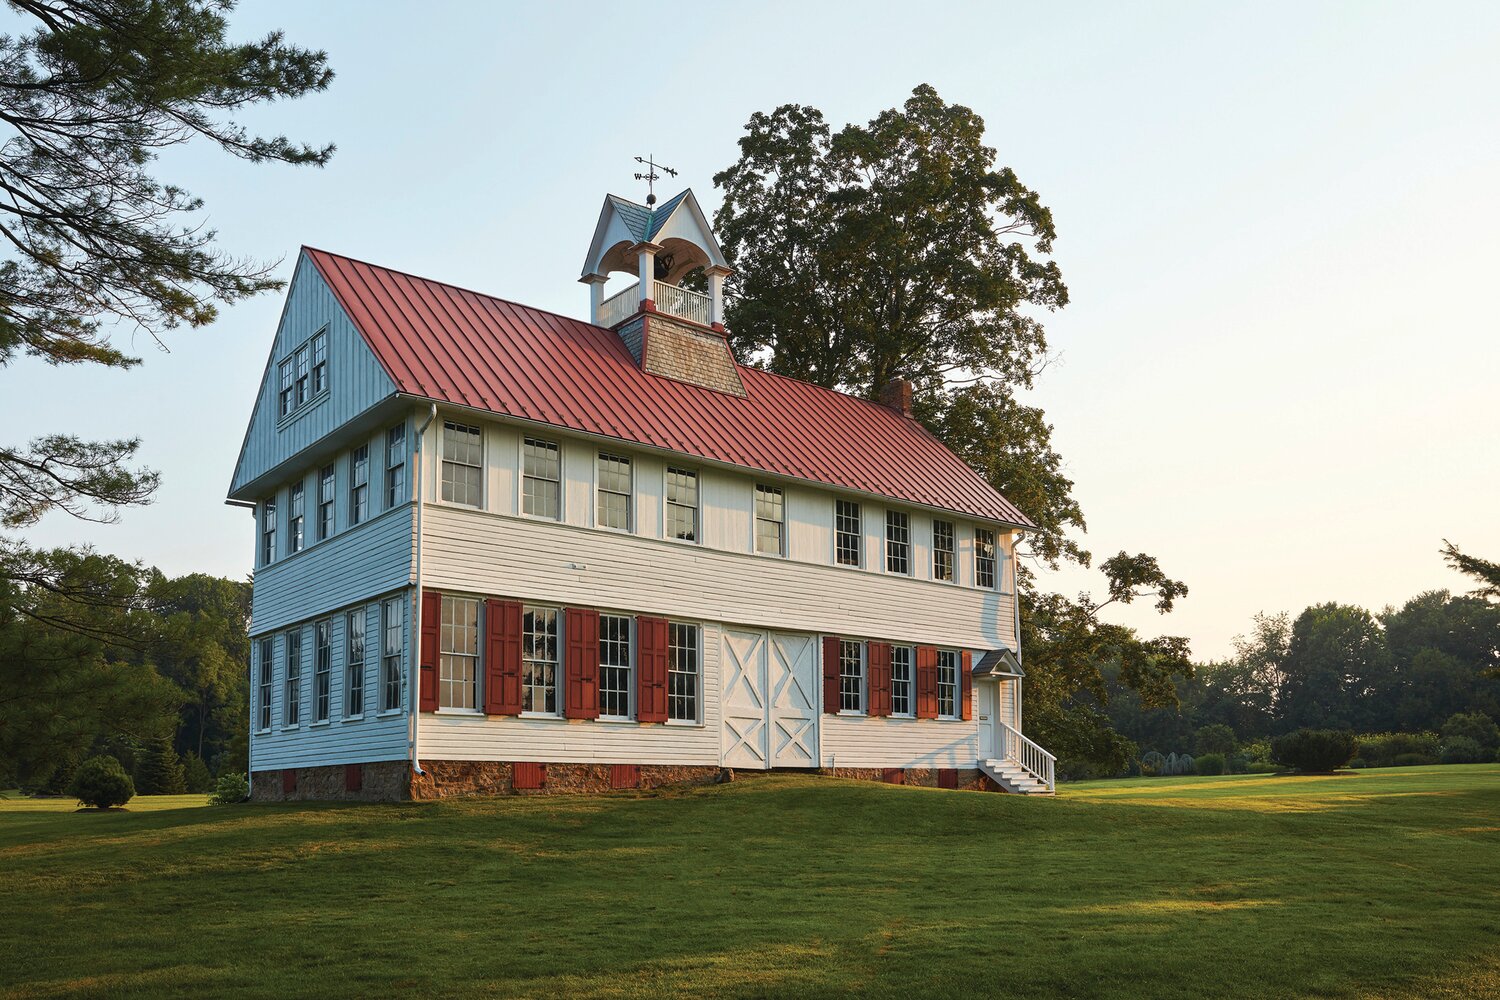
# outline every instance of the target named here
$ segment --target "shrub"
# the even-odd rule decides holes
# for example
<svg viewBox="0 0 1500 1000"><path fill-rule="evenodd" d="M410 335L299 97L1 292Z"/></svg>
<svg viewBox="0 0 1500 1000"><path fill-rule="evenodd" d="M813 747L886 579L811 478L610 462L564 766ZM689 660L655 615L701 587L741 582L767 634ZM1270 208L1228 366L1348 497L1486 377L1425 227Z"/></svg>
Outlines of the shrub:
<svg viewBox="0 0 1500 1000"><path fill-rule="evenodd" d="M1242 752L1230 754L1226 758L1226 772L1232 774L1245 774L1251 762L1249 757Z"/></svg>
<svg viewBox="0 0 1500 1000"><path fill-rule="evenodd" d="M1355 757L1349 762L1348 767L1352 769L1365 769L1370 765L1361 757Z"/></svg>
<svg viewBox="0 0 1500 1000"><path fill-rule="evenodd" d="M1213 724L1204 727L1197 732L1195 740L1195 750L1199 755L1213 753L1227 755L1234 752L1238 745L1234 732L1229 726L1222 724Z"/></svg>
<svg viewBox="0 0 1500 1000"><path fill-rule="evenodd" d="M1454 738L1466 738L1471 740L1483 750L1495 751L1500 745L1500 727L1488 716L1479 712L1454 714L1442 726L1441 733L1445 747Z"/></svg>
<svg viewBox="0 0 1500 1000"><path fill-rule="evenodd" d="M1251 762L1271 762L1270 742L1267 737L1245 743L1240 749Z"/></svg>
<svg viewBox="0 0 1500 1000"><path fill-rule="evenodd" d="M194 752L190 752L183 757L183 770L185 787L188 792L197 793L209 792L213 786L213 778L205 762Z"/></svg>
<svg viewBox="0 0 1500 1000"><path fill-rule="evenodd" d="M232 805L249 799L250 790L246 774L230 772L220 776L214 790L208 799L212 805Z"/></svg>
<svg viewBox="0 0 1500 1000"><path fill-rule="evenodd" d="M1491 754L1472 738L1465 736L1455 736L1444 741L1440 758L1442 764L1475 763L1485 762Z"/></svg>
<svg viewBox="0 0 1500 1000"><path fill-rule="evenodd" d="M1276 764L1268 761L1251 761L1247 766L1246 773L1251 774L1268 774L1280 772L1281 768Z"/></svg>
<svg viewBox="0 0 1500 1000"><path fill-rule="evenodd" d="M1391 761L1391 766L1401 767L1406 766L1426 766L1438 763L1438 758L1432 755L1417 753L1403 753L1395 756Z"/></svg>
<svg viewBox="0 0 1500 1000"><path fill-rule="evenodd" d="M67 791L84 805L100 809L105 809L125 805L135 794L135 788L132 780L115 757L97 756L86 761L77 768Z"/></svg>
<svg viewBox="0 0 1500 1000"><path fill-rule="evenodd" d="M1156 776L1164 774L1167 762L1165 757L1160 753L1154 750L1146 753L1140 759L1140 769L1143 776Z"/></svg>
<svg viewBox="0 0 1500 1000"><path fill-rule="evenodd" d="M1272 740L1272 755L1277 762L1304 773L1320 773L1333 771L1345 766L1356 754L1356 737L1351 731L1300 729Z"/></svg>
<svg viewBox="0 0 1500 1000"><path fill-rule="evenodd" d="M1438 734L1431 732L1411 733L1369 733L1357 735L1356 755L1365 760L1370 767L1392 766L1396 757L1405 754L1417 754L1434 758L1440 751Z"/></svg>
<svg viewBox="0 0 1500 1000"><path fill-rule="evenodd" d="M1174 773L1178 775L1189 775L1195 773L1195 762L1192 755L1185 753L1177 757L1176 769Z"/></svg>
<svg viewBox="0 0 1500 1000"><path fill-rule="evenodd" d="M1195 769L1197 774L1202 776L1221 775L1225 773L1225 758L1223 754L1217 753L1205 753L1195 759Z"/></svg>

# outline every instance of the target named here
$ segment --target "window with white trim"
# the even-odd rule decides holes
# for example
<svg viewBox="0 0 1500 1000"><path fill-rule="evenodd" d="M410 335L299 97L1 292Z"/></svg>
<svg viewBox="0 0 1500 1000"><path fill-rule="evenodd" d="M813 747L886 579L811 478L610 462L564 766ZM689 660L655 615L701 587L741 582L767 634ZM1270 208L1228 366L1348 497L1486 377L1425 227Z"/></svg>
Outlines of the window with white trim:
<svg viewBox="0 0 1500 1000"><path fill-rule="evenodd" d="M386 510L410 500L406 484L406 428L404 422L388 429L386 440L386 469L385 474Z"/></svg>
<svg viewBox="0 0 1500 1000"><path fill-rule="evenodd" d="M476 507L482 506L482 475L483 449L482 434L479 427L445 420L442 433L441 500Z"/></svg>
<svg viewBox="0 0 1500 1000"><path fill-rule="evenodd" d="M627 531L631 530L633 475L631 458L600 452L598 456L596 515L598 526Z"/></svg>
<svg viewBox="0 0 1500 1000"><path fill-rule="evenodd" d="M840 643L839 659L840 710L848 712L864 712L864 643L842 639Z"/></svg>
<svg viewBox="0 0 1500 1000"><path fill-rule="evenodd" d="M274 640L270 638L262 638L259 643L258 712L258 731L269 732L272 726L272 701L274 677Z"/></svg>
<svg viewBox="0 0 1500 1000"><path fill-rule="evenodd" d="M695 624L669 622L668 661L668 720L694 722L699 721L699 678L700 672L699 629Z"/></svg>
<svg viewBox="0 0 1500 1000"><path fill-rule="evenodd" d="M369 511L369 444L362 444L351 451L349 460L350 464L350 500L349 523L351 527L360 524L367 518Z"/></svg>
<svg viewBox="0 0 1500 1000"><path fill-rule="evenodd" d="M669 467L666 472L666 532L668 538L695 543L698 539L699 495L697 471Z"/></svg>
<svg viewBox="0 0 1500 1000"><path fill-rule="evenodd" d="M599 618L600 669L599 676L600 715L604 718L627 719L631 717L632 617L601 614Z"/></svg>
<svg viewBox="0 0 1500 1000"><path fill-rule="evenodd" d="M763 554L785 555L785 504L783 490L777 487L757 484L755 488L754 506L756 551Z"/></svg>
<svg viewBox="0 0 1500 1000"><path fill-rule="evenodd" d="M299 552L304 546L305 500L305 487L302 480L292 484L289 492L288 521L289 536L288 541L289 554Z"/></svg>
<svg viewBox="0 0 1500 1000"><path fill-rule="evenodd" d="M891 650L891 695L892 699L891 712L897 716L913 716L913 649L908 646L893 646Z"/></svg>
<svg viewBox="0 0 1500 1000"><path fill-rule="evenodd" d="M312 397L309 391L310 361L308 344L304 344L295 351L295 391L294 408L300 407Z"/></svg>
<svg viewBox="0 0 1500 1000"><path fill-rule="evenodd" d="M953 650L939 650L937 668L937 691L939 716L945 718L957 718L957 700L959 665L959 653Z"/></svg>
<svg viewBox="0 0 1500 1000"><path fill-rule="evenodd" d="M886 514L886 571L893 574L910 575L910 519L906 512L887 509Z"/></svg>
<svg viewBox="0 0 1500 1000"><path fill-rule="evenodd" d="M327 338L326 333L320 332L313 337L311 343L312 362L311 377L311 395L316 396L327 388Z"/></svg>
<svg viewBox="0 0 1500 1000"><path fill-rule="evenodd" d="M559 615L557 610L526 606L523 611L522 639L523 675L523 709L528 712L553 715L557 714L557 675L559 648Z"/></svg>
<svg viewBox="0 0 1500 1000"><path fill-rule="evenodd" d="M262 502L261 549L261 560L263 565L268 565L274 562L276 557L276 535L277 505L274 496Z"/></svg>
<svg viewBox="0 0 1500 1000"><path fill-rule="evenodd" d="M387 599L383 604L382 611L383 640L382 645L382 674L381 711L386 712L400 711L402 707L401 691L402 687L401 667L404 643L403 634L405 599L399 597Z"/></svg>
<svg viewBox="0 0 1500 1000"><path fill-rule="evenodd" d="M346 676L345 687L346 701L344 718L357 718L363 716L364 706L365 659L365 632L367 617L364 607L347 613L345 627L346 648L345 659Z"/></svg>
<svg viewBox="0 0 1500 1000"><path fill-rule="evenodd" d="M838 565L861 566L862 537L861 510L859 503L842 499L835 499L835 554Z"/></svg>
<svg viewBox="0 0 1500 1000"><path fill-rule="evenodd" d="M933 579L950 582L954 581L954 527L951 521L933 519Z"/></svg>
<svg viewBox="0 0 1500 1000"><path fill-rule="evenodd" d="M334 533L335 525L335 465L329 464L321 470L319 478L318 509L318 540L326 540Z"/></svg>
<svg viewBox="0 0 1500 1000"><path fill-rule="evenodd" d="M477 707L477 687L479 644L479 600L444 595L441 600L439 687L439 706L443 708L472 709Z"/></svg>
<svg viewBox="0 0 1500 1000"><path fill-rule="evenodd" d="M278 395L279 399L279 417L285 417L291 414L296 406L294 382L293 361L290 357L280 362L279 369Z"/></svg>
<svg viewBox="0 0 1500 1000"><path fill-rule="evenodd" d="M525 514L558 520L561 512L560 451L558 443L527 437L523 440L523 487L522 510Z"/></svg>
<svg viewBox="0 0 1500 1000"><path fill-rule="evenodd" d="M301 344L278 364L278 418L286 418L305 404L318 397L328 388L327 336L325 330L319 332Z"/></svg>
<svg viewBox="0 0 1500 1000"><path fill-rule="evenodd" d="M990 528L975 528L975 575L977 588L994 589L997 582L997 571L995 533Z"/></svg>
<svg viewBox="0 0 1500 1000"><path fill-rule="evenodd" d="M331 711L331 641L332 623L331 619L322 619L314 623L314 647L315 657L314 690L315 722L329 722Z"/></svg>
<svg viewBox="0 0 1500 1000"><path fill-rule="evenodd" d="M300 680L302 660L302 635L300 628L285 632L286 661L284 685L283 720L283 728L294 728L300 724Z"/></svg>

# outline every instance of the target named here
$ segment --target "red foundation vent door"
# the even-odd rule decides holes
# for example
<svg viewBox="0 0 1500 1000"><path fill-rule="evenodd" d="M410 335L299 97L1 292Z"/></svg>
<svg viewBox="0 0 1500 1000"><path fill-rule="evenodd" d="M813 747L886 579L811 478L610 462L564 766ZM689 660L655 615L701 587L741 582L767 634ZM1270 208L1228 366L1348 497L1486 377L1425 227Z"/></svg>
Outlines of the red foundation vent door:
<svg viewBox="0 0 1500 1000"><path fill-rule="evenodd" d="M882 780L886 783L895 784L904 784L904 770L900 768L887 768L883 770Z"/></svg>
<svg viewBox="0 0 1500 1000"><path fill-rule="evenodd" d="M282 785L284 794L290 794L295 792L297 788L297 772L295 768L282 769Z"/></svg>
<svg viewBox="0 0 1500 1000"><path fill-rule="evenodd" d="M346 791L351 792L360 792L362 788L363 764L348 764L346 767Z"/></svg>
<svg viewBox="0 0 1500 1000"><path fill-rule="evenodd" d="M940 768L938 771L938 788L955 789L958 787L958 774L957 769L949 768Z"/></svg>
<svg viewBox="0 0 1500 1000"><path fill-rule="evenodd" d="M513 767L513 788L520 790L530 790L543 789L545 782L545 765L532 762L514 762Z"/></svg>
<svg viewBox="0 0 1500 1000"><path fill-rule="evenodd" d="M640 770L639 765L629 764L613 764L610 769L610 781L612 789L634 789L640 787Z"/></svg>

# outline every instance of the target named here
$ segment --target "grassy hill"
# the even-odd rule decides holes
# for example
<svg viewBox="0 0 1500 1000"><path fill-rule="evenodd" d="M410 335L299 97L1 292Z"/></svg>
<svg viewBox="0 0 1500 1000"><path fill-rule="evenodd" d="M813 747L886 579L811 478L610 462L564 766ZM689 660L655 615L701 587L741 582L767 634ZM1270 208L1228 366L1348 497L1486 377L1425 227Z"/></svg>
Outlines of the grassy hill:
<svg viewBox="0 0 1500 1000"><path fill-rule="evenodd" d="M655 996L671 992L718 996L1275 997L1500 997L1500 765L1367 771L1321 779L1254 776L1102 782L1071 786L1049 801L779 775L673 794L595 798L531 798L383 806L201 806L201 796L135 800L128 813L73 814L72 803L0 801L0 992L7 996Z"/></svg>

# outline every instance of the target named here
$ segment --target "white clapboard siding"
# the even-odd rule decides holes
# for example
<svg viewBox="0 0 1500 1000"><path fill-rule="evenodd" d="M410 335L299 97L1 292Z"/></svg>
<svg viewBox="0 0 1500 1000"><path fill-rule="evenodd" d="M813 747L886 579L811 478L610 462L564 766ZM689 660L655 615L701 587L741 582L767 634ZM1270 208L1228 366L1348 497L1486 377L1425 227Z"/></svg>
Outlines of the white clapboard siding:
<svg viewBox="0 0 1500 1000"><path fill-rule="evenodd" d="M525 717L486 717L478 714L421 714L418 729L418 758L437 760L515 760L566 763L626 763L718 766L720 758L719 671L720 629L711 623L702 627L702 724L649 724Z"/></svg>
<svg viewBox="0 0 1500 1000"><path fill-rule="evenodd" d="M974 767L977 759L977 725L976 721L891 718L874 718L825 714L821 718L820 754L824 767Z"/></svg>
<svg viewBox="0 0 1500 1000"><path fill-rule="evenodd" d="M365 523L260 569L255 575L250 632L252 636L320 615L408 584L412 574L412 506L408 504L385 511Z"/></svg>
<svg viewBox="0 0 1500 1000"><path fill-rule="evenodd" d="M1011 623L1010 599L1000 594L850 569L712 550L705 547L527 519L513 518L436 504L425 510L423 553L425 587L679 616L696 620L980 649L997 648L1008 640Z"/></svg>
<svg viewBox="0 0 1500 1000"><path fill-rule="evenodd" d="M332 432L395 392L395 385L374 356L306 254L299 257L270 356L256 399L230 490L231 495L275 467L326 438ZM278 405L278 366L281 361L326 325L328 340L328 366L329 392L324 398L310 402L282 422Z"/></svg>

